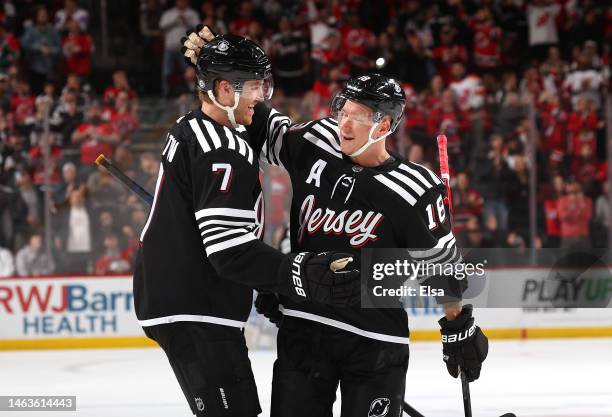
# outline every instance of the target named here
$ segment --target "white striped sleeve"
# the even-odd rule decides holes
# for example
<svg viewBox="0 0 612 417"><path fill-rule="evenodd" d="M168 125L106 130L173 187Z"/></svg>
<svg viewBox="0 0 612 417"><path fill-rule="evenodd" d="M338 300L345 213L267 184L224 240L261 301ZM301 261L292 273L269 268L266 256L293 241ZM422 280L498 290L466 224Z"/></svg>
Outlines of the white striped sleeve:
<svg viewBox="0 0 612 417"><path fill-rule="evenodd" d="M195 212L195 218L198 225L207 256L227 249L232 248L257 239L253 231L255 228L255 211L230 208L207 208Z"/></svg>

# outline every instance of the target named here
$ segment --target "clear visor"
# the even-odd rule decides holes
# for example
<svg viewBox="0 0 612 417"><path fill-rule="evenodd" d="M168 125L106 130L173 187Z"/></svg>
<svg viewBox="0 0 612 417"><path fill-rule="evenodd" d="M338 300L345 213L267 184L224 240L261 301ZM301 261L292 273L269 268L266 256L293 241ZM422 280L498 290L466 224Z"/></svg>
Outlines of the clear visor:
<svg viewBox="0 0 612 417"><path fill-rule="evenodd" d="M375 121L375 113L361 105L350 100L350 104L347 107L348 98L341 94L337 94L333 99L331 105L331 114L333 118L335 118L338 124L345 123L349 121L353 123L369 126L373 125Z"/></svg>
<svg viewBox="0 0 612 417"><path fill-rule="evenodd" d="M274 84L272 76L270 75L264 79L256 80L250 80L243 82L240 89L236 89L241 92L241 97L252 100L258 99L261 100L270 100L273 94Z"/></svg>

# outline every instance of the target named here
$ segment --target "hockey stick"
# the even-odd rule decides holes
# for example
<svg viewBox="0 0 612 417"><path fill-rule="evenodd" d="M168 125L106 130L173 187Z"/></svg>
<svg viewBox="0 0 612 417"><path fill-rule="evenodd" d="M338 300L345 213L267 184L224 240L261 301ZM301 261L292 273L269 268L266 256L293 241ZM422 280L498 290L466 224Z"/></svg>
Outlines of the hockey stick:
<svg viewBox="0 0 612 417"><path fill-rule="evenodd" d="M153 202L153 196L133 180L126 175L120 170L116 167L101 153L96 159L95 163L100 166L104 167L111 175L122 183L131 191L135 193L145 202L151 206Z"/></svg>
<svg viewBox="0 0 612 417"><path fill-rule="evenodd" d="M448 204L451 218L451 229L452 227L452 217L453 213L452 202L452 197L450 183L450 174L447 149L447 139L445 135L442 134L437 136L438 149L439 153L439 161L441 178L446 187L447 191L446 203ZM462 394L465 417L472 417L470 392L469 387L469 383L463 369L459 368L459 372L462 386Z"/></svg>
<svg viewBox="0 0 612 417"><path fill-rule="evenodd" d="M453 213L452 198L450 183L450 175L447 148L447 139L445 135L442 134L437 136L440 170L441 177L447 189L447 197L445 202L448 204L451 217L451 229L452 227L452 217ZM462 387L462 394L465 417L472 417L471 402L469 383L464 371L460 367L459 371ZM512 413L506 413L500 417L517 417Z"/></svg>
<svg viewBox="0 0 612 417"><path fill-rule="evenodd" d="M403 403L403 411L411 417L425 417L425 416L412 407L405 401Z"/></svg>

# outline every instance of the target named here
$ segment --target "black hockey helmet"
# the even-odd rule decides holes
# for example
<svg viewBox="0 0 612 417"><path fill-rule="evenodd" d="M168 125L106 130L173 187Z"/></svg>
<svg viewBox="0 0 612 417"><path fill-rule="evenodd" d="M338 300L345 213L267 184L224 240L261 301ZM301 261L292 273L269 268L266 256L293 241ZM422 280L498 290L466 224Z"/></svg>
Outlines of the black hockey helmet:
<svg viewBox="0 0 612 417"><path fill-rule="evenodd" d="M391 126L390 131L393 132L399 124L404 114L404 109L406 101L405 95L402 87L396 80L373 73L349 79L342 90L333 99L331 105L331 112L333 116L337 118L346 101L350 100L365 105L373 110L373 122L378 123L388 114L391 118Z"/></svg>
<svg viewBox="0 0 612 417"><path fill-rule="evenodd" d="M196 65L199 89L204 92L212 90L216 80L228 80L236 92L242 92L243 84L250 80L264 80L264 98L268 99L272 97L273 87L271 64L265 52L254 42L244 37L229 34L216 36L213 40L205 44L199 52Z"/></svg>

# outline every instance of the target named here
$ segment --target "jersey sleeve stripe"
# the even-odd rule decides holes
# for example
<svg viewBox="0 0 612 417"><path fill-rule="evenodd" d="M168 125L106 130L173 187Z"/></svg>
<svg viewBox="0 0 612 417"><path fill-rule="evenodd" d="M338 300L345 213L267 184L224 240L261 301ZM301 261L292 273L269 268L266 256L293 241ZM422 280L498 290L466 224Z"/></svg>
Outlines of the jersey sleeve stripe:
<svg viewBox="0 0 612 417"><path fill-rule="evenodd" d="M342 154L334 149L327 143L321 139L315 136L309 132L304 133L304 139L305 139L322 149L335 156L341 159L342 158Z"/></svg>
<svg viewBox="0 0 612 417"><path fill-rule="evenodd" d="M340 147L338 143L338 136L331 132L321 124L319 123L318 123L313 125L313 129L324 137L328 142L335 150L339 152L341 151Z"/></svg>
<svg viewBox="0 0 612 417"><path fill-rule="evenodd" d="M207 244L212 241L217 240L224 237L237 234L243 235L249 233L249 230L245 229L246 228L243 228L239 229L231 229L215 234L210 235L203 238L203 244Z"/></svg>
<svg viewBox="0 0 612 417"><path fill-rule="evenodd" d="M264 146L266 149L268 162L278 166L282 165L280 161L280 155L283 141L283 137L287 130L290 124L290 120L288 117L284 116L273 109L270 114L268 125L268 139Z"/></svg>
<svg viewBox="0 0 612 417"><path fill-rule="evenodd" d="M399 180L420 196L421 196L425 193L425 189L424 189L409 177L400 173L396 171L390 171L389 174Z"/></svg>
<svg viewBox="0 0 612 417"><path fill-rule="evenodd" d="M233 134L230 130L230 129L224 126L223 128L226 136L228 140L228 148L232 150L236 150L235 139Z"/></svg>
<svg viewBox="0 0 612 417"><path fill-rule="evenodd" d="M417 200L403 188L394 182L390 180L381 174L380 174L373 177L399 195L411 205L413 206L416 204Z"/></svg>
<svg viewBox="0 0 612 417"><path fill-rule="evenodd" d="M196 220L198 220L206 217L217 216L234 217L248 219L255 219L255 210L248 210L228 208L209 208L200 210L195 213Z"/></svg>
<svg viewBox="0 0 612 417"><path fill-rule="evenodd" d="M327 118L325 119L321 119L320 122L328 127L333 131L336 132L338 131L338 127L337 122L333 119Z"/></svg>
<svg viewBox="0 0 612 417"><path fill-rule="evenodd" d="M215 219L211 220L205 221L199 224L199 228L201 229L205 228L209 226L217 225L236 226L246 226L251 225L253 224L252 220L251 222L236 221L222 220Z"/></svg>
<svg viewBox="0 0 612 417"><path fill-rule="evenodd" d="M448 243L452 241L454 242L455 240L454 236L452 232L449 232L448 234L438 240L438 241L434 247L437 248L444 248L448 247Z"/></svg>
<svg viewBox="0 0 612 417"><path fill-rule="evenodd" d="M219 232L230 230L247 230L243 227L237 226L219 226L217 227L211 227L203 229L200 233L202 237L205 237L214 232L221 233ZM254 226L253 222L252 224L247 224L244 226Z"/></svg>
<svg viewBox="0 0 612 417"><path fill-rule="evenodd" d="M221 141L219 135L212 124L212 123L206 120L203 120L203 123L206 129L208 134L212 141L215 148L216 149L220 148L222 146Z"/></svg>
<svg viewBox="0 0 612 417"><path fill-rule="evenodd" d="M426 167L418 163L410 162L420 168L429 174L429 175L432 179L436 185L438 185L442 184L442 181L441 180L433 171Z"/></svg>
<svg viewBox="0 0 612 417"><path fill-rule="evenodd" d="M220 251L240 245L257 239L253 233L249 233L244 235L231 239L215 244L206 246L205 250L208 256Z"/></svg>
<svg viewBox="0 0 612 417"><path fill-rule="evenodd" d="M267 140L265 146L268 152L272 151L272 160L275 165L278 164L278 159L279 153L276 152L277 132L277 126L280 126L282 121L284 117L279 113L276 110L272 109L269 116L268 123Z"/></svg>
<svg viewBox="0 0 612 417"><path fill-rule="evenodd" d="M433 186L421 173L416 170L411 168L404 164L399 164L399 168L409 173L415 177L417 179L428 189L428 188L432 188Z"/></svg>
<svg viewBox="0 0 612 417"><path fill-rule="evenodd" d="M196 119L190 119L189 123L196 136L196 138L198 141L204 153L210 152L211 150L210 146L207 141Z"/></svg>

